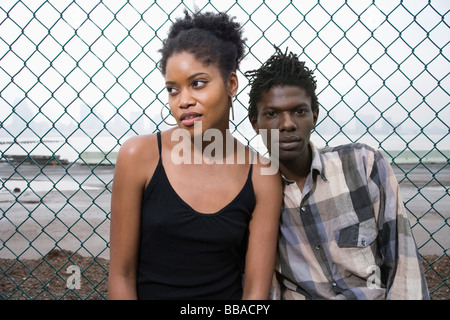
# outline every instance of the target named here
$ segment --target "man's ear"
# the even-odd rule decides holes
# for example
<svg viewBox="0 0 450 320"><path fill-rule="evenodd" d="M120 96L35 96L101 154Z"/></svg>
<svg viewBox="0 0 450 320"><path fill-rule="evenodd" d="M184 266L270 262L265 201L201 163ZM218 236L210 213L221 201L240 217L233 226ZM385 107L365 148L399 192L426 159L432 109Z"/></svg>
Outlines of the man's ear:
<svg viewBox="0 0 450 320"><path fill-rule="evenodd" d="M254 119L250 119L251 124L256 133L259 134L259 126L258 122L256 118L252 118Z"/></svg>
<svg viewBox="0 0 450 320"><path fill-rule="evenodd" d="M319 112L319 108L317 108L313 111L313 115L314 127L315 127L317 123Z"/></svg>

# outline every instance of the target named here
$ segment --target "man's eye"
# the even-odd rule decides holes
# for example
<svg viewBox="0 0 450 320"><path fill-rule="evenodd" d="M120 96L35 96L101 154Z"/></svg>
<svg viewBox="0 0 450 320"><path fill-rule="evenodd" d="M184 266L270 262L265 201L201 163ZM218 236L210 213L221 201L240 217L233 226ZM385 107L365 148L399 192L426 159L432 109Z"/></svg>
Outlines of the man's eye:
<svg viewBox="0 0 450 320"><path fill-rule="evenodd" d="M302 108L300 108L296 110L296 113L300 115L302 115L306 113L306 110Z"/></svg>
<svg viewBox="0 0 450 320"><path fill-rule="evenodd" d="M266 116L270 118L272 118L276 116L276 113L273 111L268 111L267 113L266 111Z"/></svg>

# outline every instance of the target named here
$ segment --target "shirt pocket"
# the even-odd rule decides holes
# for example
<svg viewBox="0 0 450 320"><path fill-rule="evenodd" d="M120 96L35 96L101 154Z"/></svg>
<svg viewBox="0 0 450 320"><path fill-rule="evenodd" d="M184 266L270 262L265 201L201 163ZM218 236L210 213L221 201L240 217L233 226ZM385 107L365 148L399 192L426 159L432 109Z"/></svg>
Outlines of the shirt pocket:
<svg viewBox="0 0 450 320"><path fill-rule="evenodd" d="M337 237L337 243L340 248L346 248L353 247L364 248L370 246L374 241L377 237L377 231L376 226L375 219L372 218L362 222L348 226L342 229L338 230Z"/></svg>
<svg viewBox="0 0 450 320"><path fill-rule="evenodd" d="M371 219L345 227L335 231L336 240L334 250L332 250L333 258L341 274L354 275L362 279L367 279L372 273L373 269L376 264L377 241L375 241L377 237L377 230L375 221L372 217Z"/></svg>

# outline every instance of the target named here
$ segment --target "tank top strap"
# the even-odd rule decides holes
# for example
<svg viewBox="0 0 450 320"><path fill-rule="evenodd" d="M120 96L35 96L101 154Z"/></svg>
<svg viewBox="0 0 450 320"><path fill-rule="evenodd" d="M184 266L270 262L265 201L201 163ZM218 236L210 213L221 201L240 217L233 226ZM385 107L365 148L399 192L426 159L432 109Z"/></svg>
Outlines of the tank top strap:
<svg viewBox="0 0 450 320"><path fill-rule="evenodd" d="M252 173L253 164L254 158L254 153L252 149L250 147L249 149L251 156L250 166L248 175L248 179L251 179Z"/></svg>
<svg viewBox="0 0 450 320"><path fill-rule="evenodd" d="M158 148L159 154L160 159L161 157L161 151L162 147L161 138L161 133L159 130L157 133Z"/></svg>

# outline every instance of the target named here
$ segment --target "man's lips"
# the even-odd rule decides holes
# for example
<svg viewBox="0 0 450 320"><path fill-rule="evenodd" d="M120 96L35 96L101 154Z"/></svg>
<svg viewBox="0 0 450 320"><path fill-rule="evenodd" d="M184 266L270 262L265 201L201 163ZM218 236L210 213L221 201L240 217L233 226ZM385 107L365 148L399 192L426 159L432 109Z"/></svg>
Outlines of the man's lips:
<svg viewBox="0 0 450 320"><path fill-rule="evenodd" d="M293 137L280 137L279 142L282 143L296 142L300 142L301 140L300 138L292 136Z"/></svg>
<svg viewBox="0 0 450 320"><path fill-rule="evenodd" d="M298 146L298 145L301 141L301 139L297 137L284 137L279 139L279 147L284 150L289 150L293 149Z"/></svg>
<svg viewBox="0 0 450 320"><path fill-rule="evenodd" d="M180 121L186 126L190 126L194 125L194 122L199 120L202 115L196 112L188 112L181 114L180 119Z"/></svg>

